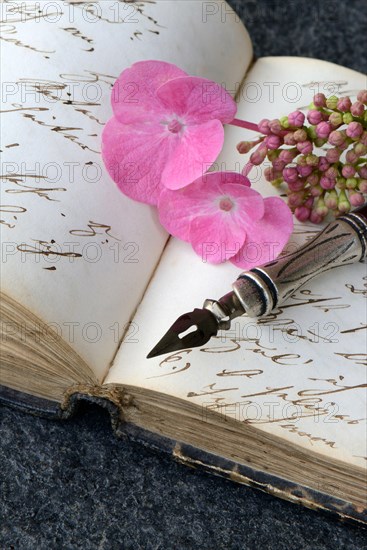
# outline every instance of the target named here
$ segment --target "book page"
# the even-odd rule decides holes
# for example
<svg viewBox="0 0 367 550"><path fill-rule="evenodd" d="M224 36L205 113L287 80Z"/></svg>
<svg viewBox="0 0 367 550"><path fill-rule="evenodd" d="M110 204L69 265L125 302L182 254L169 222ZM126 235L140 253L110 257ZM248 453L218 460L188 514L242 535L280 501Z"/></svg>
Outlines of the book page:
<svg viewBox="0 0 367 550"><path fill-rule="evenodd" d="M1 4L2 132L2 187L1 206L2 260L2 290L38 316L44 324L44 335L53 328L75 349L101 380L104 375L163 250L168 236L158 223L156 209L133 201L123 196L104 168L100 154L102 129L112 114L110 99L112 85L122 71L136 61L154 59L175 63L188 73L225 83L234 94L252 57L252 47L247 33L239 19L224 2L180 1L103 1L92 2L5 2Z"/></svg>
<svg viewBox="0 0 367 550"><path fill-rule="evenodd" d="M220 333L202 348L190 349L147 360L146 356L179 315L201 306L206 298L217 299L231 290L231 284L239 275L240 270L229 263L216 266L206 263L194 253L189 244L172 238L134 320L138 333L136 341L126 338L105 381L141 387L172 395L195 404L202 409L203 420L207 409L214 410L225 417L256 425L258 429L274 434L308 450L363 467L366 463L366 312L367 278L365 262L341 267L312 280L297 291L285 304L266 317L257 321L244 316L233 320L231 330ZM357 73L325 62L293 58L265 58L257 61L247 77L243 91L260 90L263 95L253 102L243 96L239 105L238 117L255 122L265 117L276 118L309 104L315 91L325 91L332 87L349 94L365 86L365 78ZM236 153L236 143L254 135L241 129L228 127L224 152L218 162L220 168L233 169L244 164L245 158ZM297 223L287 250L291 251L320 231L320 226ZM278 194L262 177L260 171L253 178L253 187L268 195ZM291 102L291 84L300 97ZM273 83L274 97L269 97L269 83Z"/></svg>

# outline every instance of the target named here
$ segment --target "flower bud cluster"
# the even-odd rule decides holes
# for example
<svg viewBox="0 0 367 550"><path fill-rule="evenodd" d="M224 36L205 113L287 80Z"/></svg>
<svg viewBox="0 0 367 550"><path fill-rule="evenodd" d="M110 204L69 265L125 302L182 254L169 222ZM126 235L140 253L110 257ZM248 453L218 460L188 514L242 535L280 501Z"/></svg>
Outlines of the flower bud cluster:
<svg viewBox="0 0 367 550"><path fill-rule="evenodd" d="M288 204L299 221L309 220L319 224L329 212L336 216L363 204L367 199L367 90L361 90L357 96L357 100L353 102L349 97L326 97L321 93L316 94L306 114L298 110L280 119L268 120L261 120L258 126L262 136L254 142L243 142L238 145L238 150L242 153L247 153L256 145L260 144L250 157L250 165L261 165L267 158L272 165L264 170L266 179L277 187L284 183L287 185Z"/></svg>

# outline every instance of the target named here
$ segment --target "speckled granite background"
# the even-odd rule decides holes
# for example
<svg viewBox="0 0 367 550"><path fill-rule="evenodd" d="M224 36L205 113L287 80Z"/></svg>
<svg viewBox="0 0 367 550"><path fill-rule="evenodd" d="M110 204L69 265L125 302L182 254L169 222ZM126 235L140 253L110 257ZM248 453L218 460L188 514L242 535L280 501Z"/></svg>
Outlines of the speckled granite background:
<svg viewBox="0 0 367 550"><path fill-rule="evenodd" d="M36 550L83 549L112 549L162 550L179 549L267 549L282 550L367 549L366 531L339 523L333 519L222 479L206 475L177 464L138 445L117 440L113 437L107 415L102 409L84 406L77 417L65 423L44 420L1 408L1 524L0 547L4 549ZM339 63L366 72L366 53L367 12L364 0L282 1L270 2L249 0L243 1L230 1L244 20L253 40L256 55L293 55L317 57Z"/></svg>

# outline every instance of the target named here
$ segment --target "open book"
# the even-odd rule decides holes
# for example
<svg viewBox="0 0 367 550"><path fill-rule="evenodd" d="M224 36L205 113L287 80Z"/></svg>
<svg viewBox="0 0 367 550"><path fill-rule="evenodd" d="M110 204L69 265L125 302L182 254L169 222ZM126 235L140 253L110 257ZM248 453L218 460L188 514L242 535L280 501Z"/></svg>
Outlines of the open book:
<svg viewBox="0 0 367 550"><path fill-rule="evenodd" d="M30 410L67 416L78 397L111 404L118 429L172 453L177 459L311 507L333 511L343 517L366 522L366 274L364 264L341 267L314 280L294 294L286 305L260 321L244 317L234 320L231 330L212 339L205 347L147 360L146 355L179 315L229 291L240 270L229 263L216 266L203 262L186 243L170 238L160 226L155 208L134 202L121 194L106 172L101 159L101 132L111 114L110 89L122 70L138 60L157 59L174 63L190 74L208 78L224 85L239 100L237 117L254 122L283 115L308 104L316 92L351 94L367 85L364 75L326 62L293 57L253 59L251 41L240 20L224 2L180 1L103 2L52 2L43 9L38 2L2 2L2 186L1 207L2 258L1 327L2 334L1 377L3 402ZM247 158L236 153L236 143L254 135L240 128L226 127L225 147L217 163L217 169L240 170ZM297 223L289 248L303 242L320 230L314 225ZM252 175L253 186L267 196L278 194L259 172Z"/></svg>

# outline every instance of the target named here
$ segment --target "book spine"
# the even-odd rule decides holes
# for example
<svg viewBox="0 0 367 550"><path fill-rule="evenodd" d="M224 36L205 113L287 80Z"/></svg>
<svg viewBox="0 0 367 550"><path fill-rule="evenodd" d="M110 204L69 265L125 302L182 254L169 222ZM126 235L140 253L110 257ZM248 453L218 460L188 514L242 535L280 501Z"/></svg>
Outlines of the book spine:
<svg viewBox="0 0 367 550"><path fill-rule="evenodd" d="M62 419L70 416L74 413L70 407L65 411L61 408L60 403L42 398L23 392L18 391L3 385L0 385L0 404L17 410L23 412L46 418L57 419Z"/></svg>
<svg viewBox="0 0 367 550"><path fill-rule="evenodd" d="M320 492L308 487L303 486L265 472L260 471L211 453L148 431L129 423L121 423L115 431L117 437L126 437L151 449L170 456L176 461L192 468L225 478L240 484L252 487L282 499L299 504L311 509L325 513L345 522L358 525L367 528L367 508L357 507L351 503Z"/></svg>

